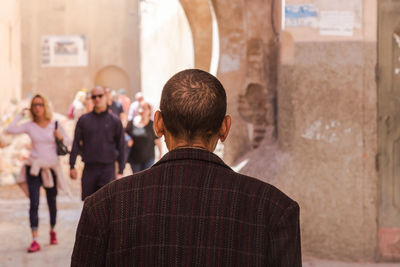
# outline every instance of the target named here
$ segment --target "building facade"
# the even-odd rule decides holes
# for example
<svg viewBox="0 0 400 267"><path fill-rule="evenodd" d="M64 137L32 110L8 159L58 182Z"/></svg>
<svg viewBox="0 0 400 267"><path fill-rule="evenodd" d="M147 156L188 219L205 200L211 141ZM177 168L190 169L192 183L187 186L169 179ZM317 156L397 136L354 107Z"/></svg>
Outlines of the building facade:
<svg viewBox="0 0 400 267"><path fill-rule="evenodd" d="M357 0L337 1L315 0L300 1L296 0L179 0L191 32L191 37L175 47L182 49L192 42L193 56L184 56L194 67L215 72L227 90L228 112L232 117L231 135L224 145L224 159L232 165L240 166L240 171L276 185L300 204L303 253L324 258L359 261L400 260L400 177L398 167L399 114L400 40L400 0ZM77 2L40 0L41 5L24 2L19 11L11 12L17 18L21 14L22 67L14 72L13 84L21 78L23 96L30 92L45 92L61 112L66 109L76 90L99 83L118 81L132 93L140 87L140 53L146 53L146 46L139 52L138 3L134 1L87 1L84 6ZM87 66L71 67L43 67L43 36L86 35L88 56ZM158 40L154 36L145 40L154 47ZM9 0L9 10L20 2ZM177 11L180 21L184 19L181 11Z"/></svg>

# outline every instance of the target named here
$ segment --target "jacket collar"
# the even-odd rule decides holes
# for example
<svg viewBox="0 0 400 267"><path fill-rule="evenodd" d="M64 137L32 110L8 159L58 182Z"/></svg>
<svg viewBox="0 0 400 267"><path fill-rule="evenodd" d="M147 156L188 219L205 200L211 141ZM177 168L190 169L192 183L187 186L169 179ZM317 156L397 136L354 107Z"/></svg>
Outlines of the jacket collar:
<svg viewBox="0 0 400 267"><path fill-rule="evenodd" d="M92 112L94 115L99 116L100 116L110 113L110 110L108 105L106 109L106 110L100 113L95 112L94 108L92 111Z"/></svg>
<svg viewBox="0 0 400 267"><path fill-rule="evenodd" d="M153 165L155 166L166 163L170 161L185 160L193 160L209 162L215 164L219 165L226 168L230 169L232 169L221 160L218 156L211 152L203 149L187 148L180 148L168 152L156 163Z"/></svg>

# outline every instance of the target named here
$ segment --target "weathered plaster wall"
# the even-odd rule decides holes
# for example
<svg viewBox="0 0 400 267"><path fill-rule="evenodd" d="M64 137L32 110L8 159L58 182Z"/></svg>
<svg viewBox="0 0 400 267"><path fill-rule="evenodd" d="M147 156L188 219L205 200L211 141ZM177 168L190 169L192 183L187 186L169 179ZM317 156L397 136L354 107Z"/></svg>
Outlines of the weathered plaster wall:
<svg viewBox="0 0 400 267"><path fill-rule="evenodd" d="M1 2L0 17L0 95L1 93L0 102L0 107L5 105L3 104L13 99L20 100L21 91L21 47L20 43L21 39L20 7L20 1L16 0L6 0Z"/></svg>
<svg viewBox="0 0 400 267"><path fill-rule="evenodd" d="M375 66L377 61L376 24L377 13L376 1L362 1L363 11L362 27L355 30L354 35L350 37L320 36L318 29L302 28L288 28L282 36L282 49L278 91L278 141L268 140L258 149L249 153L242 159L250 159L241 172L258 177L277 186L299 203L301 208L301 224L303 252L317 256L336 259L357 260L374 260L376 255L377 237L377 173L375 169L375 158L377 151L377 129L376 116L377 90L375 80ZM318 5L319 1L308 1ZM285 1L289 3L297 1Z"/></svg>
<svg viewBox="0 0 400 267"><path fill-rule="evenodd" d="M333 258L338 257L352 259L374 259L376 243L376 228L377 174L375 170L376 140L376 88L374 78L374 69L376 61L376 43L351 42L343 43L302 43L295 46L295 64L291 67L283 65L281 79L285 80L279 89L279 115L278 122L282 121L283 125L278 124L279 140L282 149L290 154L292 159L290 166L291 174L283 170L282 177L286 188L302 207L302 222L304 251L314 254Z"/></svg>
<svg viewBox="0 0 400 267"><path fill-rule="evenodd" d="M220 61L217 75L227 90L228 104L228 112L232 118L232 126L230 136L225 142L224 159L228 162L232 162L244 153L250 150L254 142L249 138L256 132L263 134L267 125L274 126L274 116L273 103L275 99L278 62L278 54L279 48L276 34L272 31L271 8L275 14L275 21L278 32L280 23L277 13L281 6L277 5L273 6L271 1L254 1L250 2L241 0L233 1L213 0L213 4L218 22L220 43ZM255 93L249 92L248 88L251 83L258 85L251 88L261 88ZM261 109L252 103L254 98L261 99ZM257 122L262 126L254 131L254 124L261 116L265 119Z"/></svg>
<svg viewBox="0 0 400 267"><path fill-rule="evenodd" d="M245 5L243 1L227 1L215 0L213 3L218 22L220 37L220 60L217 75L227 91L227 96L228 112L232 117L232 126L229 138L225 141L224 158L227 162L231 162L239 156L250 149L250 142L247 135L247 130L243 125L244 121L240 119L238 108L238 101L240 93L245 89L246 41L244 18L244 13Z"/></svg>
<svg viewBox="0 0 400 267"><path fill-rule="evenodd" d="M209 4L209 0L180 0L181 5L184 10L191 29L192 37L193 37L194 55L195 68L201 69L206 71L210 70L211 59L212 55L212 33L213 29L212 24L212 16Z"/></svg>
<svg viewBox="0 0 400 267"><path fill-rule="evenodd" d="M37 1L24 1L22 8L22 41L23 73L22 77L23 95L40 92L48 96L57 112L66 113L69 104L73 99L75 92L84 87L90 88L94 85L97 73L106 66L114 66L123 70L129 78L129 88L126 88L128 95L132 96L140 88L139 39L139 23L138 4L136 0L108 1L88 0L83 3L79 1L55 0L41 0ZM88 42L88 67L41 67L40 48L41 35L77 35L83 34L87 36Z"/></svg>

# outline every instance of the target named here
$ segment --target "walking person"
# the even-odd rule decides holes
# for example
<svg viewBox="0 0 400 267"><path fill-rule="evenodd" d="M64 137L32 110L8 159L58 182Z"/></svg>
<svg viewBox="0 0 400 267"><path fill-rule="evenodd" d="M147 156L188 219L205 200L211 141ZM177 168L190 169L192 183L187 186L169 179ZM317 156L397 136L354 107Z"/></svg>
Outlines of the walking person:
<svg viewBox="0 0 400 267"><path fill-rule="evenodd" d="M62 182L62 173L56 149L56 142L55 138L68 142L68 138L60 124L56 130L56 122L52 120L52 114L47 99L41 95L37 94L32 98L31 102L30 109L25 109L19 114L16 117L7 128L7 132L11 134L19 134L24 133L29 135L32 143L32 147L30 151L30 155L26 161L22 173L27 182L30 202L29 217L33 241L28 249L28 252L36 252L40 250L40 246L38 240L38 228L39 222L38 211L40 195L40 187L43 186L45 190L50 216L50 244L56 245L58 242L55 230L57 212L56 197L58 192L57 188ZM32 121L20 124L19 122L28 110Z"/></svg>
<svg viewBox="0 0 400 267"><path fill-rule="evenodd" d="M81 116L86 113L85 100L86 102L86 93L81 90L76 93L74 100L71 105L72 105L72 119L73 119L75 123L80 117Z"/></svg>
<svg viewBox="0 0 400 267"><path fill-rule="evenodd" d="M145 101L142 92L137 92L135 95L135 99L130 105L128 112L128 121L132 120L138 113L139 108L141 103L144 101Z"/></svg>
<svg viewBox="0 0 400 267"><path fill-rule="evenodd" d="M155 154L154 147L157 146L159 158L162 154L162 147L160 139L156 136L153 127L153 121L151 120L152 110L151 105L147 102L141 102L138 110L138 114L130 121L128 123L125 131L130 137L130 141L128 141L128 146L130 147L130 151L128 157L128 161L132 169L132 172L135 173L146 169L150 167L154 164L155 158Z"/></svg>
<svg viewBox="0 0 400 267"><path fill-rule="evenodd" d="M85 163L81 181L82 187L82 200L89 196L108 183L116 178L114 161L118 161L118 171L117 178L122 175L125 166L124 153L124 140L122 123L119 118L108 110L107 101L104 88L96 85L91 91L91 98L93 102L93 111L85 114L81 116L76 125L73 143L70 155L70 176L73 180L77 178L77 172L75 168L76 157L80 154L84 163Z"/></svg>
<svg viewBox="0 0 400 267"><path fill-rule="evenodd" d="M177 73L164 85L161 98L160 109L154 115L154 129L158 137L164 136L169 152L159 161L149 169L118 180L109 184L85 200L78 227L71 262L71 267L86 266L247 266L297 267L302 265L301 256L299 213L299 205L275 187L260 180L237 173L228 166L213 152L218 141L224 142L228 135L232 119L226 113L227 102L225 90L222 85L213 75L200 70L192 69Z"/></svg>
<svg viewBox="0 0 400 267"><path fill-rule="evenodd" d="M122 123L123 119L123 108L122 104L118 101L117 100L117 95L115 91L116 90L112 90L108 87L105 87L105 95L107 99L107 103L109 110L122 120L121 121Z"/></svg>

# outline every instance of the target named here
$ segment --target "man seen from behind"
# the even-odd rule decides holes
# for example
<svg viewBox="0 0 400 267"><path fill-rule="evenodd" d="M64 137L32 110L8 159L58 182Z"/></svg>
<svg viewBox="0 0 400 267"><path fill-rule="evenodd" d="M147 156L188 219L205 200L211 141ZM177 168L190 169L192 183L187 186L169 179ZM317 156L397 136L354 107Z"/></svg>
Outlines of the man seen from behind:
<svg viewBox="0 0 400 267"><path fill-rule="evenodd" d="M164 86L161 97L160 110L155 113L154 126L157 137L164 137L169 152L149 169L110 183L85 200L77 231L71 266L267 266L273 267L286 266L301 266L301 254L298 204L272 185L235 172L213 153L218 140L223 141L227 138L231 124L231 117L226 115L226 93L221 83L209 73L195 69L190 69L175 74Z"/></svg>

